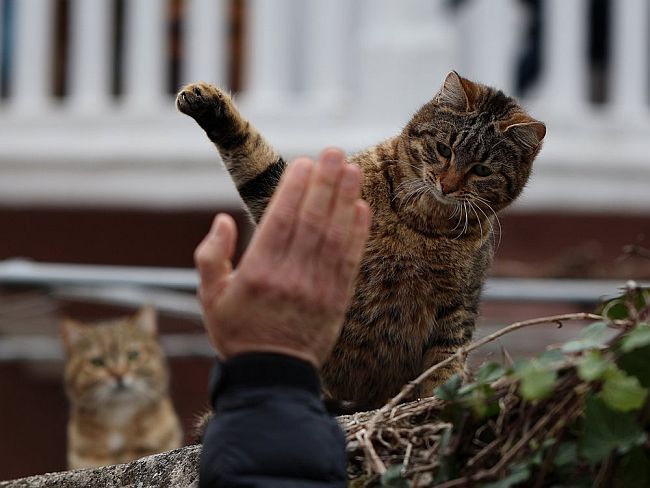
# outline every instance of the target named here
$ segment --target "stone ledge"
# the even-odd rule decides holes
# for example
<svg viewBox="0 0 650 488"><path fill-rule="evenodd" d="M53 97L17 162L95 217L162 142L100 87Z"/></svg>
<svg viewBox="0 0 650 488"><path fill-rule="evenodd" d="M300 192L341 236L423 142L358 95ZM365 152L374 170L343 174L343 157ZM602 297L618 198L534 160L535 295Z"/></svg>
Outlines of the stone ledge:
<svg viewBox="0 0 650 488"><path fill-rule="evenodd" d="M51 473L13 480L0 482L0 488L67 488L98 487L113 488L122 487L137 488L160 487L194 488L198 486L198 465L201 449L201 445L194 445L163 453L142 458L130 463L108 466L100 468Z"/></svg>

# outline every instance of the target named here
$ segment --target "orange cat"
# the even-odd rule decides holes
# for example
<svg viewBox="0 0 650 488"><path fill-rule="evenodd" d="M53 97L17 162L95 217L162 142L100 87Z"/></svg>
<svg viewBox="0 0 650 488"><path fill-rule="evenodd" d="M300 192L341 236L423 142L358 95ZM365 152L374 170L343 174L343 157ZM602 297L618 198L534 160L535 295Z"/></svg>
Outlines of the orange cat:
<svg viewBox="0 0 650 488"><path fill-rule="evenodd" d="M68 319L63 321L61 331L67 358L65 369L65 385L71 408L68 426L68 468L75 469L95 467L126 462L145 456L177 448L182 444L182 430L168 393L169 377L166 361L157 339L157 323L155 310L145 306L134 316L92 325L87 325Z"/></svg>

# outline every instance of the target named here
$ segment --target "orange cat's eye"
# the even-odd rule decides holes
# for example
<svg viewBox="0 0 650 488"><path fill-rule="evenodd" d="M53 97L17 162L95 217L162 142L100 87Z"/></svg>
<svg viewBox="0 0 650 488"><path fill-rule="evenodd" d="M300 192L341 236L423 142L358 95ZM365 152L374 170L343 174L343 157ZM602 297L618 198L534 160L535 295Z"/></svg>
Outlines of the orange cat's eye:
<svg viewBox="0 0 650 488"><path fill-rule="evenodd" d="M103 358L98 356L99 357L94 357L90 359L90 361L93 366L100 367L104 366L104 360Z"/></svg>
<svg viewBox="0 0 650 488"><path fill-rule="evenodd" d="M135 350L131 350L133 351L129 351L127 356L129 361L133 361L139 358L139 352Z"/></svg>
<svg viewBox="0 0 650 488"><path fill-rule="evenodd" d="M477 164L472 167L472 171L478 176L484 177L489 175L492 174L492 170L487 166L483 164Z"/></svg>
<svg viewBox="0 0 650 488"><path fill-rule="evenodd" d="M451 151L450 147L444 144L445 143L438 142L436 146L436 148L441 157L447 158L447 159L451 157Z"/></svg>

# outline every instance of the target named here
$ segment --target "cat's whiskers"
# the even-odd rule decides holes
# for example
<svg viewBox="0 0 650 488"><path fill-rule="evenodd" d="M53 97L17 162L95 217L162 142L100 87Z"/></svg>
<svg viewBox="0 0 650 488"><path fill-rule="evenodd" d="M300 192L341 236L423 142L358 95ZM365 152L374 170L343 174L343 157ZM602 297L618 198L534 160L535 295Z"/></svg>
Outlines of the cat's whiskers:
<svg viewBox="0 0 650 488"><path fill-rule="evenodd" d="M430 191L428 187L424 182L420 182L420 185L417 186L408 193L401 202L400 207L400 211L404 207L412 203L421 196L429 192Z"/></svg>
<svg viewBox="0 0 650 488"><path fill-rule="evenodd" d="M463 234L464 233L468 230L469 226L469 212L466 207L465 210L465 222L463 230ZM470 206L468 205L467 205L468 207Z"/></svg>
<svg viewBox="0 0 650 488"><path fill-rule="evenodd" d="M481 242L483 238L483 234L481 221L479 216L475 209L475 204L471 201L473 200L467 200L468 203L470 208L476 216L480 231L481 238Z"/></svg>
<svg viewBox="0 0 650 488"><path fill-rule="evenodd" d="M401 192L409 187L415 186L419 186L423 183L419 178L411 177L407 177L409 178L404 178L404 180L396 187L394 191L395 195L397 195Z"/></svg>
<svg viewBox="0 0 650 488"><path fill-rule="evenodd" d="M482 210L479 204L480 203L476 203L475 208L485 217L486 221L490 227L489 231L492 237L493 245L496 248L497 243L494 228L494 226L491 220L487 214ZM470 195L470 199L477 201L474 195Z"/></svg>
<svg viewBox="0 0 650 488"><path fill-rule="evenodd" d="M456 224L451 230L451 232L455 231L461 225L462 219L462 202L458 202L456 205L455 209L458 210L458 220ZM454 240L456 239L455 237Z"/></svg>
<svg viewBox="0 0 650 488"><path fill-rule="evenodd" d="M448 220L450 220L452 219L458 214L460 206L457 202L454 202L453 210L449 217L448 216Z"/></svg>
<svg viewBox="0 0 650 488"><path fill-rule="evenodd" d="M462 206L462 209L461 214L459 220L459 225L463 220L463 213L464 215L464 223L463 227L457 236L452 239L452 240L456 240L460 238L467 230L468 226L468 211L466 207L466 201L462 200L461 202ZM452 229L453 231L456 227Z"/></svg>
<svg viewBox="0 0 650 488"><path fill-rule="evenodd" d="M489 151L491 153L497 147L504 142L505 142L505 139L500 139L500 140L496 142L496 143L492 145Z"/></svg>
<svg viewBox="0 0 650 488"><path fill-rule="evenodd" d="M471 196L479 203L484 205L491 211L495 218L496 222L498 226L498 241L496 244L496 249L498 249L500 245L502 232L502 228L500 222L500 220L496 212L487 201L483 198L476 195ZM480 205L479 208L480 210Z"/></svg>

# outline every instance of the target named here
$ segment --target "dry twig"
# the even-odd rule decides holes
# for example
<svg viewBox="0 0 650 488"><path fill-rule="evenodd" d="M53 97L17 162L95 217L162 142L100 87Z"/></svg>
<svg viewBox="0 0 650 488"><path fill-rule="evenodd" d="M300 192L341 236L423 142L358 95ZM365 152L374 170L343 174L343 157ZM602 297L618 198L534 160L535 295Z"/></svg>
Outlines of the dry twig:
<svg viewBox="0 0 650 488"><path fill-rule="evenodd" d="M388 412L393 412L397 405L410 395L414 389L429 377L436 371L458 359L463 359L471 352L513 331L530 326L548 323L561 325L566 321L602 320L602 316L588 313L573 313L540 318L517 322L505 327L458 350L457 353L430 367L415 379L404 386L400 392L381 408L375 412L366 425L358 434L361 434L359 439L370 465L371 470L381 475L386 472L386 467L374 448L372 440L378 421L385 417ZM494 476L494 471L490 470L475 474L481 479L490 476ZM456 484L453 480L440 486L449 488L462 485ZM532 430L539 429L546 424L538 422ZM499 463L500 469L505 466L505 462ZM509 461L515 453L506 458ZM520 446L521 441L514 446Z"/></svg>

